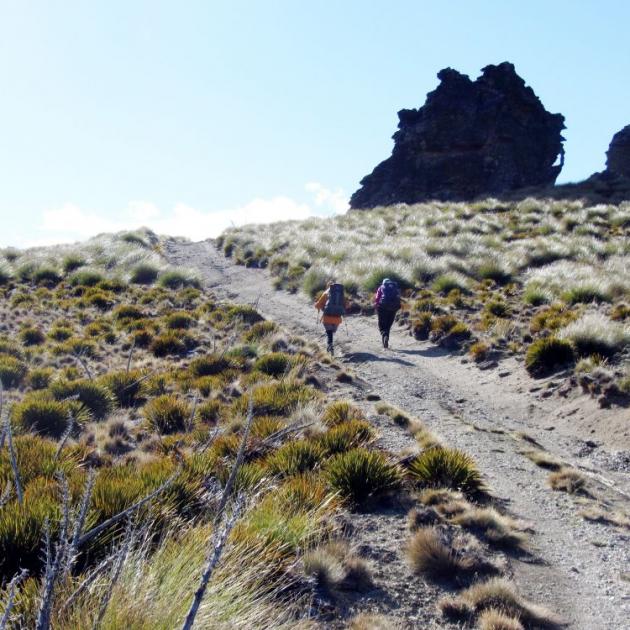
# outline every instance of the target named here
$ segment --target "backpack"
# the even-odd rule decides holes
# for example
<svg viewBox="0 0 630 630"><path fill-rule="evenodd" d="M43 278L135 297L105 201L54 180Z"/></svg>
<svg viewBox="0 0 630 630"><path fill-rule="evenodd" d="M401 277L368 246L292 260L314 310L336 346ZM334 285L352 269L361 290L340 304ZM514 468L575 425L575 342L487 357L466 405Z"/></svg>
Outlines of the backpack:
<svg viewBox="0 0 630 630"><path fill-rule="evenodd" d="M327 300L323 310L324 315L333 316L343 316L345 313L345 306L344 287L340 284L333 284L329 287Z"/></svg>
<svg viewBox="0 0 630 630"><path fill-rule="evenodd" d="M382 292L381 299L377 307L391 311L398 311L401 307L401 295L399 285L394 281L390 281L382 284Z"/></svg>

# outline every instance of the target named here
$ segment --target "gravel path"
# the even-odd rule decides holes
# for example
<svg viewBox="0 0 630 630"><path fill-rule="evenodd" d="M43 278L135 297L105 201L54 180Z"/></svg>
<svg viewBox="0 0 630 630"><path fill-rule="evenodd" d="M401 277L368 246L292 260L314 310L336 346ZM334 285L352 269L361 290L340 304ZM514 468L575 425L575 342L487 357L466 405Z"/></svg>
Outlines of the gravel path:
<svg viewBox="0 0 630 630"><path fill-rule="evenodd" d="M580 468L588 476L589 488L601 506L630 514L630 479L627 468L606 466L606 462L620 460L609 444L590 448L586 435L572 435L570 422L556 423L567 403L556 396L543 397L531 391L533 383L516 362L503 362L499 370L484 372L427 343L418 343L401 330L393 329L390 351L382 350L374 318L349 317L347 331L342 327L337 335L338 360L346 365L382 398L418 417L447 444L462 448L474 456L496 496L504 502L509 512L533 527L529 557L510 560L514 578L522 593L537 603L544 604L562 616L573 629L590 630L630 628L630 531L584 520L578 513L580 506L574 497L548 489L547 473L518 452L532 445L513 435L523 431L558 459ZM171 263L199 269L208 287L220 296L243 303L252 303L264 315L297 334L326 343L312 307L303 296L273 290L267 271L237 267L216 250L212 242L186 243L168 241L165 254ZM417 604L401 602L394 607L406 627L418 627ZM405 590L410 576L392 576ZM400 533L384 554L400 547ZM399 532L400 519L391 525Z"/></svg>

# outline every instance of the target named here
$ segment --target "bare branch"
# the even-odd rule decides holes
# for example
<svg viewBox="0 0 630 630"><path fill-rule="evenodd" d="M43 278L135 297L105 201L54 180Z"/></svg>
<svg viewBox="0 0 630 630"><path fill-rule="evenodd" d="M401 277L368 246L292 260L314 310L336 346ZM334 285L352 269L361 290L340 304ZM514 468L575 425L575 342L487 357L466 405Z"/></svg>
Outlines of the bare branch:
<svg viewBox="0 0 630 630"><path fill-rule="evenodd" d="M79 510L74 523L72 537L68 550L66 561L65 571L70 572L76 560L78 553L79 541L85 524L96 476L94 469L89 469L88 476L86 483Z"/></svg>
<svg viewBox="0 0 630 630"><path fill-rule="evenodd" d="M60 610L61 613L65 612L68 608L72 606L80 594L90 587L96 580L112 563L117 558L116 554L111 554L104 559L80 584L70 596L63 605Z"/></svg>
<svg viewBox="0 0 630 630"><path fill-rule="evenodd" d="M0 508L4 507L11 499L12 495L13 484L8 479L5 485L5 488L0 496Z"/></svg>
<svg viewBox="0 0 630 630"><path fill-rule="evenodd" d="M23 502L23 492L15 449L13 444L11 423L8 414L5 420L5 429L4 434L6 435L10 461L14 477L14 482L18 501L21 505Z"/></svg>
<svg viewBox="0 0 630 630"><path fill-rule="evenodd" d="M0 432L0 449L4 447L5 440L6 434L6 429L4 424L2 421L2 416L4 401L4 388L3 383L0 377L0 427L1 425Z"/></svg>
<svg viewBox="0 0 630 630"><path fill-rule="evenodd" d="M62 436L59 442L57 450L55 456L55 461L59 458L64 447L71 434L75 424L74 418L71 411L68 414L68 423L67 427Z"/></svg>
<svg viewBox="0 0 630 630"><path fill-rule="evenodd" d="M77 543L79 547L95 537L108 528L122 519L131 515L162 492L173 483L173 482L180 473L180 468L174 474L155 490L128 508L118 514L111 517L105 521L91 529L80 537Z"/></svg>
<svg viewBox="0 0 630 630"><path fill-rule="evenodd" d="M238 471L241 466L244 457L246 446L254 416L253 409L253 392L251 393L249 402L247 420L242 439L239 448L236 459L229 477L224 489L222 497L214 521L216 525L221 518L236 478Z"/></svg>
<svg viewBox="0 0 630 630"><path fill-rule="evenodd" d="M243 497L238 496L232 513L225 523L221 531L216 525L212 538L212 551L208 558L206 565L202 574L199 586L194 595L192 603L181 630L191 630L200 606L213 573L221 558L228 537L239 517L243 506Z"/></svg>
<svg viewBox="0 0 630 630"><path fill-rule="evenodd" d="M73 353L74 357L79 363L84 370L89 380L93 380L93 377L87 363L84 358L84 353L82 351Z"/></svg>
<svg viewBox="0 0 630 630"><path fill-rule="evenodd" d="M15 600L16 591L20 583L25 579L28 574L27 570L23 569L20 573L15 575L9 584L7 602L5 606L3 615L0 621L0 630L5 630L9 621Z"/></svg>
<svg viewBox="0 0 630 630"><path fill-rule="evenodd" d="M194 426L194 420L199 400L199 394L200 393L196 392L193 402L191 414L187 423L186 428L187 432L191 432Z"/></svg>
<svg viewBox="0 0 630 630"><path fill-rule="evenodd" d="M103 619L112 596L113 590L118 580L132 544L133 534L132 520L131 517L128 521L123 541L118 552L112 572L112 576L107 590L101 599L98 616L93 626L93 630L97 630L101 625Z"/></svg>
<svg viewBox="0 0 630 630"><path fill-rule="evenodd" d="M128 374L130 370L131 363L134 350L135 349L136 341L135 336L132 341L132 342L129 353L126 368L126 373Z"/></svg>

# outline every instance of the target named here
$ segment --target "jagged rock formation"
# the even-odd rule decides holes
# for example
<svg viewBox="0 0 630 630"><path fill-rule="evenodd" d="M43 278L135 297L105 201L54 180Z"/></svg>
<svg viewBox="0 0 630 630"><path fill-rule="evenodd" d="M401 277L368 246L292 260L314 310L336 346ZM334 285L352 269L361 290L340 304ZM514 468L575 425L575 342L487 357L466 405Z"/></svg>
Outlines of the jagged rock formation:
<svg viewBox="0 0 630 630"><path fill-rule="evenodd" d="M484 67L480 77L472 82L469 77L449 68L443 70L437 75L441 82L435 91L428 94L426 104L419 109L404 109L399 112L399 129L393 136L395 144L391 157L381 163L361 181L361 188L354 193L350 202L351 208L365 208L401 202L412 203L430 199L453 200L466 200L482 195L497 195L525 187L553 185L563 165L563 140L564 116L548 113L535 94L516 73L513 64L505 63Z"/></svg>
<svg viewBox="0 0 630 630"><path fill-rule="evenodd" d="M628 125L614 135L607 152L607 160L606 169L609 173L630 178L630 125Z"/></svg>

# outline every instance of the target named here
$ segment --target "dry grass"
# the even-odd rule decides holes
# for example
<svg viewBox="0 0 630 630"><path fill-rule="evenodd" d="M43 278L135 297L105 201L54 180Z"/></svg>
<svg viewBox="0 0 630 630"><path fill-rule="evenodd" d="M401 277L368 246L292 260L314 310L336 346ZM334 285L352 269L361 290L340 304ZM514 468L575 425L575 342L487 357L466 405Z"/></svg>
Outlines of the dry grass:
<svg viewBox="0 0 630 630"><path fill-rule="evenodd" d="M524 627L517 617L509 616L499 609L493 608L489 608L482 612L478 619L478 626L479 630L524 630Z"/></svg>
<svg viewBox="0 0 630 630"><path fill-rule="evenodd" d="M488 542L495 545L510 547L522 547L526 541L526 537L513 519L501 514L491 507L471 507L461 513L454 516L452 522L481 537Z"/></svg>
<svg viewBox="0 0 630 630"><path fill-rule="evenodd" d="M379 614L359 613L348 622L348 630L400 630L402 627L400 623L391 617Z"/></svg>
<svg viewBox="0 0 630 630"><path fill-rule="evenodd" d="M521 451L520 453L529 459L538 466L545 469L553 471L558 471L563 467L563 463L553 456L542 450L537 449L535 450L531 450Z"/></svg>
<svg viewBox="0 0 630 630"><path fill-rule="evenodd" d="M462 620L472 617L480 618L483 613L488 610L500 610L503 615L516 619L525 627L546 628L552 629L562 627L563 623L558 616L546 609L530 602L520 596L512 583L502 578L493 578L485 582L477 583L468 588L455 597L449 597L441 600L439 607L443 614L449 618Z"/></svg>
<svg viewBox="0 0 630 630"><path fill-rule="evenodd" d="M548 480L549 485L553 490L562 491L572 494L582 493L585 491L586 481L585 477L575 469L571 468L561 468L561 469L550 474Z"/></svg>

